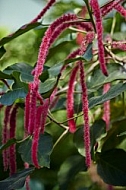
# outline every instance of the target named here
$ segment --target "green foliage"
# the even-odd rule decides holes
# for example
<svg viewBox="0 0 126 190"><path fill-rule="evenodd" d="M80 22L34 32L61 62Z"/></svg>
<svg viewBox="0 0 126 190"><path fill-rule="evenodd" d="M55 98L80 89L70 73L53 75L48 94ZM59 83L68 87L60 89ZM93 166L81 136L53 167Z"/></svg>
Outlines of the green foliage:
<svg viewBox="0 0 126 190"><path fill-rule="evenodd" d="M83 157L78 155L76 155L69 157L61 166L61 167L58 173L58 177L59 185L61 190L68 189L68 186L70 186L70 184L74 179L74 178L78 172L83 171L87 171L87 168L85 164L84 159Z"/></svg>
<svg viewBox="0 0 126 190"><path fill-rule="evenodd" d="M48 134L43 134L45 135L40 135L39 139L38 152L38 158L39 164L41 167L45 167L44 166L49 168L50 166L50 155L52 151L53 144L52 141L52 137ZM23 161L28 163L30 164L34 164L32 163L31 152L32 138L29 137L29 138L22 142L19 147L19 152L21 155Z"/></svg>
<svg viewBox="0 0 126 190"><path fill-rule="evenodd" d="M39 77L40 81L39 92L43 102L37 101L36 108L40 107L40 104L44 104L45 99L49 99L51 103L47 115L44 134L40 134L38 144L38 161L41 168L39 169L31 168L31 165L34 165L31 157L32 145L32 141L34 134L23 137L25 132L23 122L26 95L28 94L28 86L30 82L33 82L34 76L33 72L37 62L37 58L40 44L46 31L50 25L38 23L26 24L10 35L0 39L0 105L9 106L15 104L19 105L19 112L17 118L17 124L16 138L8 139L5 144L0 143L0 168L1 172L0 179L0 190L7 190L24 188L26 178L30 175L31 183L38 183L43 190L104 190L108 188L106 184L117 186L121 186L117 189L122 189L122 185L126 190L126 166L125 162L126 158L126 104L125 105L126 97L126 87L125 52L119 49L115 50L109 47L111 45L105 41L107 35L111 34L113 40L126 40L126 33L121 29L125 21L118 13L112 12L103 18L104 36L104 47L108 63L107 67L109 75L107 77L102 74L99 65L97 48L96 43L96 39L88 44L86 51L83 55L79 55L75 58L67 59L68 54L80 47L76 40L80 31L79 27L69 28L59 36L51 47L45 61L44 69L42 73ZM75 111L74 118L77 128L75 134L70 134L69 129L66 108L67 101L66 97L71 71L80 60L84 62L86 80L89 104L90 132L90 146L92 161L97 167L97 172L94 170L93 165L88 169L85 163L84 126L82 111L81 86L80 87L79 71L75 82L74 97L74 107ZM81 17L83 22L91 21L96 33L95 20L88 0L80 1L61 1L57 2L51 11L46 14L50 23L58 17L67 12L76 12L82 10L82 5L87 7L87 11L84 17L78 12L78 16ZM9 177L9 172L3 169L2 153L13 145L16 145L17 167L17 172L13 175ZM110 100L110 119L109 130L106 131L106 124L103 118L103 104ZM0 108L1 130L5 122L4 118L5 108ZM110 89L105 93L103 93L103 88L106 83L110 83ZM55 89L56 95L52 103L50 97ZM30 169L24 169L24 163L30 164ZM107 1L101 1L99 6L104 6ZM104 182L100 183L97 173L100 177ZM61 72L63 66L67 68ZM36 190L40 188L36 184ZM90 175L93 171L95 176ZM114 190L117 188L113 187Z"/></svg>
<svg viewBox="0 0 126 190"><path fill-rule="evenodd" d="M111 150L99 153L96 154L97 162L98 163L97 167L98 173L107 184L110 184L116 186L126 186L126 178L125 174L126 170L126 165L124 164L124 160L126 157L126 152L124 150L120 149L111 149Z"/></svg>
<svg viewBox="0 0 126 190"><path fill-rule="evenodd" d="M13 139L9 139L5 145L4 143L1 147L0 145L0 152L1 152L6 149L12 145L16 143L16 139L14 137Z"/></svg>
<svg viewBox="0 0 126 190"><path fill-rule="evenodd" d="M17 173L12 175L12 176L2 181L0 181L0 190L4 190L3 189L7 190L18 189L24 186L25 182L26 179L29 174L34 171L34 168L27 168L29 169L25 169Z"/></svg>
<svg viewBox="0 0 126 190"><path fill-rule="evenodd" d="M0 49L0 59L6 52L6 51L4 47L2 46Z"/></svg>
<svg viewBox="0 0 126 190"><path fill-rule="evenodd" d="M8 36L1 39L0 42L0 46L2 46L9 42L15 38L16 38L21 35L31 30L32 29L41 25L40 23L33 23L31 24L27 24L23 26L14 33Z"/></svg>

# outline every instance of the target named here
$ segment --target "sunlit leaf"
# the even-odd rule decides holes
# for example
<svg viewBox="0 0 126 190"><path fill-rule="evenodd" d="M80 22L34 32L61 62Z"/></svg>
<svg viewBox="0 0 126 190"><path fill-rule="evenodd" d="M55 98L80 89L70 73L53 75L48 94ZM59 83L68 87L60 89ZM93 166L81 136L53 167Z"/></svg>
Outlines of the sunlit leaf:
<svg viewBox="0 0 126 190"><path fill-rule="evenodd" d="M27 24L18 29L15 33L13 33L10 35L1 39L0 42L0 46L2 46L7 43L21 35L31 30L32 29L41 25L41 23L30 23L32 24Z"/></svg>

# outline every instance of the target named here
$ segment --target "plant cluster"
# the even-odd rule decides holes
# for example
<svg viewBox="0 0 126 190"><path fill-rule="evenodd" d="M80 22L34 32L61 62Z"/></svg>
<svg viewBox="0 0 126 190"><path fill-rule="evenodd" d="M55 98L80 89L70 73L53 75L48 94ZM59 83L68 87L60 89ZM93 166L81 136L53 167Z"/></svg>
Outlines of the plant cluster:
<svg viewBox="0 0 126 190"><path fill-rule="evenodd" d="M5 44L29 31L33 29L42 31L40 47L39 46L38 58L34 67L26 63L16 63L9 66L0 72L0 79L1 83L0 90L0 108L3 115L4 115L2 127L2 144L0 148L3 159L3 167L5 173L9 168L10 177L0 181L0 190L4 189L8 190L22 188L26 182L26 189L30 188L28 184L31 177L35 175L38 170L44 173L46 167L54 167L55 172L58 177L55 177L55 181L51 188L56 189L73 189L77 190L84 189L98 189L103 188L113 189L113 186L126 186L126 166L125 162L126 154L125 150L126 120L125 104L126 76L125 66L126 58L125 54L126 48L126 37L123 33L120 25L119 30L116 22L125 23L126 15L125 0L112 0L107 2L101 6L97 0L84 0L84 5L78 14L72 13L66 13L55 19L52 23L47 26L38 21L42 18L51 6L58 4L55 0L50 0L37 17L27 24L23 26L18 30L10 35L0 40L0 56L2 60L6 54L6 48ZM66 51L67 55L59 64L54 62L53 55L57 56L59 50L65 52L64 43L72 43L71 49ZM75 185L73 181L81 178L81 173L90 175L92 179L92 184L86 186L82 183ZM22 139L18 139L16 132L20 124L17 119L22 110L24 117L24 126ZM99 180L93 181L92 173L94 165L97 165L97 172L102 179L109 186L101 186ZM71 153L65 155L64 160L55 168L55 155L64 154L64 149L68 149ZM18 164L19 160L16 156L20 157L25 169L19 171ZM66 142L65 146L61 146L61 142ZM115 113L120 109L120 114ZM67 35L68 41L64 41ZM50 59L50 65L46 64ZM121 34L121 39L117 36ZM58 115L62 116L58 120ZM59 145L62 151L59 151ZM48 188L45 184L44 188ZM116 36L116 29L118 33Z"/></svg>

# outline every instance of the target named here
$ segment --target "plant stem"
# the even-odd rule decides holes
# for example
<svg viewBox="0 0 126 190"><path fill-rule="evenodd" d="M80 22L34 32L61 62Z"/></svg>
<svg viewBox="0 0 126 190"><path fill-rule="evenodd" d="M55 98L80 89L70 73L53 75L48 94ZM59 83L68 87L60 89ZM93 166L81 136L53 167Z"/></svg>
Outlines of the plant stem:
<svg viewBox="0 0 126 190"><path fill-rule="evenodd" d="M61 140L68 132L69 128L67 128L61 135L57 140L54 145L53 147L53 151L54 149Z"/></svg>
<svg viewBox="0 0 126 190"><path fill-rule="evenodd" d="M89 3L88 0L84 0L85 4L86 4L89 15L93 26L95 33L96 31L96 29L94 21L91 10L90 9Z"/></svg>

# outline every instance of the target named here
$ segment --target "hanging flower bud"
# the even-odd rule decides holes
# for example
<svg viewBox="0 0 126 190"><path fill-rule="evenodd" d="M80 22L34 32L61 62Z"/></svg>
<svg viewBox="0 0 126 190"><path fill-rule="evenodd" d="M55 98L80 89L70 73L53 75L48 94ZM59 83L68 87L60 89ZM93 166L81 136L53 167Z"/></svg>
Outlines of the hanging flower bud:
<svg viewBox="0 0 126 190"><path fill-rule="evenodd" d="M108 76L107 68L106 67L105 58L104 47L102 39L103 37L103 31L102 20L100 8L98 2L98 0L91 0L90 3L94 13L96 24L97 39L98 41L98 54L100 66L101 69L103 74L106 76Z"/></svg>
<svg viewBox="0 0 126 190"><path fill-rule="evenodd" d="M79 69L78 64L72 71L71 73L69 82L68 86L67 97L67 114L68 122L69 130L72 134L73 133L76 131L76 125L74 119L73 120L74 114L74 84L78 70Z"/></svg>
<svg viewBox="0 0 126 190"><path fill-rule="evenodd" d="M16 118L18 107L17 103L13 108L11 112L10 119L10 127L9 131L10 129L10 134L9 139L14 138L15 138L16 126ZM9 161L10 175L14 174L16 171L16 157L15 144L14 144L10 146L9 149Z"/></svg>

